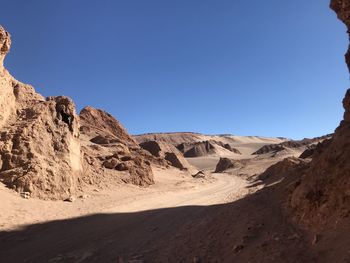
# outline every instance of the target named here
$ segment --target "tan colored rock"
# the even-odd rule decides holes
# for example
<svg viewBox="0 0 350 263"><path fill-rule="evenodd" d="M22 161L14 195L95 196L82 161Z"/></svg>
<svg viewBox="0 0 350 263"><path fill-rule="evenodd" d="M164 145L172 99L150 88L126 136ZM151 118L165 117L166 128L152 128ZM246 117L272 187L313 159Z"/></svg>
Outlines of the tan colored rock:
<svg viewBox="0 0 350 263"><path fill-rule="evenodd" d="M144 152L140 148L124 127L111 115L103 110L95 109L91 107L85 107L80 114L80 121L81 125L80 130L81 134L80 139L84 145L83 150L88 171L86 180L92 180L101 185L101 181L96 182L96 178L104 178L105 182L118 178L123 182L146 186L154 183L153 174L149 161L153 159L151 155Z"/></svg>
<svg viewBox="0 0 350 263"><path fill-rule="evenodd" d="M3 66L3 62L5 57L10 50L11 44L11 37L9 33L1 26L0 27L0 69L2 72Z"/></svg>
<svg viewBox="0 0 350 263"><path fill-rule="evenodd" d="M110 114L102 110L93 108L89 106L83 109L80 113L81 131L86 134L93 138L101 139L104 137L106 143L114 143L113 140L116 142L123 142L129 145L137 146L137 144L134 139L130 136L125 128Z"/></svg>
<svg viewBox="0 0 350 263"><path fill-rule="evenodd" d="M50 97L46 100L34 90L31 86L20 83L9 74L7 70L1 68L0 73L0 152L1 156L0 167L0 180L9 187L21 192L29 192L31 197L37 197L45 199L62 199L66 198L76 191L77 179L81 170L80 143L78 139L79 135L79 124L78 117L75 112L75 105L68 97ZM10 49L11 44L10 35L0 26L0 49L1 67L3 67L3 60Z"/></svg>

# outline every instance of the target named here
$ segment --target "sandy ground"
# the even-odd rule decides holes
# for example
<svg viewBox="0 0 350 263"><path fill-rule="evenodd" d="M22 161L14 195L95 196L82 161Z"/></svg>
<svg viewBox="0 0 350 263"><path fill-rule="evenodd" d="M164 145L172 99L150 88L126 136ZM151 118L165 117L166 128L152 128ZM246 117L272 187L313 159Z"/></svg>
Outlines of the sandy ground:
<svg viewBox="0 0 350 263"><path fill-rule="evenodd" d="M142 188L131 185L123 185L116 189L105 190L100 192L93 192L88 195L78 198L74 203L57 201L43 201L35 199L23 199L16 193L0 185L0 199L2 200L0 204L0 230L12 230L25 227L27 225L54 220L67 219L97 213L111 213L132 212L171 207L191 205L207 205L218 204L228 202L227 196L232 196L232 192L237 193L237 198L244 195L246 191L247 182L243 179L225 174L217 174L206 179L194 179L190 176L175 169L165 170L154 168L156 184L146 188Z"/></svg>
<svg viewBox="0 0 350 263"><path fill-rule="evenodd" d="M308 259L308 255L304 253L306 246L299 232L289 225L279 210L278 197L266 192L263 183L253 182L254 176L288 155L298 154L289 152L273 157L269 156L251 157L245 160L245 166L224 173L216 174L211 173L218 157L199 158L191 160L198 168L206 167L206 179L195 179L190 175L175 169L154 168L156 184L146 188L129 185L122 185L101 191L92 191L72 202L52 201L44 201L33 199L23 199L16 193L0 185L0 262L151 262L284 262L271 260L275 258L283 259L283 250L290 249L295 256L301 255L300 259ZM261 145L255 141L248 143L249 153ZM264 252L266 241L274 245L269 252ZM276 255L265 260L259 258L270 252ZM278 235L285 239L284 243L274 241ZM251 249L246 248L250 242ZM237 257L238 261L231 261Z"/></svg>

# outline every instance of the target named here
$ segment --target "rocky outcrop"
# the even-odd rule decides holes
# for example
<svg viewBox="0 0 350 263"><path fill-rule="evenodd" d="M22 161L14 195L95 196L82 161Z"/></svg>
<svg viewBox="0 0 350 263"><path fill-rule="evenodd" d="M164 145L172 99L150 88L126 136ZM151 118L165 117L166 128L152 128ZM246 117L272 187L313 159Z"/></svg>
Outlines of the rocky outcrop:
<svg viewBox="0 0 350 263"><path fill-rule="evenodd" d="M170 144L164 142L148 141L147 141L140 144L141 148L142 148L149 152L154 156L159 158L163 158L168 161L170 165L182 170L191 170L192 168L190 164L187 161L182 155L177 148Z"/></svg>
<svg viewBox="0 0 350 263"><path fill-rule="evenodd" d="M206 141L195 142L189 143L190 142L178 144L177 146L178 150L183 153L184 156L188 158L201 157L216 154L218 149L219 148L223 148L229 151L237 154L241 154L238 150L226 143L227 144L217 141L212 140L208 140Z"/></svg>
<svg viewBox="0 0 350 263"><path fill-rule="evenodd" d="M154 183L151 162L157 165L166 165L166 160L155 158L146 151L142 150L121 124L112 116L106 112L89 107L84 108L79 116L77 116L74 103L70 98L61 96L45 98L36 92L33 87L24 84L13 78L3 66L3 61L11 46L10 34L0 27L0 181L9 187L28 196L44 199L55 199L68 200L91 185L95 188L102 186L110 187L113 182L125 182L144 186Z"/></svg>
<svg viewBox="0 0 350 263"><path fill-rule="evenodd" d="M47 199L64 199L73 194L77 189L77 183L81 168L81 161L79 135L79 123L72 100L66 97L50 97L46 99L36 93L33 87L21 83L14 79L3 66L3 61L10 48L11 41L10 36L4 29L0 27L0 58L1 62L0 69L0 153L1 157L0 164L0 180L9 187L21 192L29 192L32 196Z"/></svg>
<svg viewBox="0 0 350 263"><path fill-rule="evenodd" d="M346 25L349 31L350 27L350 2L347 0L331 0L331 2L330 6L336 13L339 19L344 22L345 26ZM345 56L345 59L349 69L350 71L350 46L349 44L349 48Z"/></svg>
<svg viewBox="0 0 350 263"><path fill-rule="evenodd" d="M96 175L91 180L104 177L107 182L112 179L119 179L124 182L144 186L154 183L153 173L151 167L151 161L160 165L165 165L165 160L157 160L141 149L128 133L126 129L110 114L102 110L89 107L85 107L80 113L80 121L81 125L80 130L83 147L85 165L88 170L88 174ZM96 184L102 184L99 180Z"/></svg>
<svg viewBox="0 0 350 263"><path fill-rule="evenodd" d="M320 153L314 154L310 167L305 171L302 179L294 191L291 198L291 204L298 218L304 222L313 226L325 226L327 222L339 221L343 217L349 216L350 210L350 148L350 90L348 90L343 101L343 105L345 110L344 118L340 125L336 130L333 137ZM350 2L347 0L333 0L330 5L336 12L338 16L347 26L350 30ZM346 55L346 61L350 69L350 52L348 51Z"/></svg>
<svg viewBox="0 0 350 263"><path fill-rule="evenodd" d="M251 155L258 155L272 153L274 154L287 149L293 149L305 147L310 148L314 148L316 144L324 141L330 139L333 135L334 134L329 134L327 135L310 139L306 138L302 140L291 140L287 141L277 144L273 144L265 145Z"/></svg>
<svg viewBox="0 0 350 263"><path fill-rule="evenodd" d="M130 136L125 128L110 114L102 110L93 108L89 106L83 109L80 113L80 121L81 125L80 130L82 133L87 134L94 140L98 143L100 142L102 145L104 140L106 144L110 143L117 142L123 142L129 145L137 146L137 144L134 139Z"/></svg>
<svg viewBox="0 0 350 263"><path fill-rule="evenodd" d="M210 155L215 153L215 148L213 144L209 141L201 141L203 142L187 143L183 143L177 146L178 149L182 152L184 156L189 158L194 157L198 157Z"/></svg>
<svg viewBox="0 0 350 263"><path fill-rule="evenodd" d="M227 158L220 158L220 159L217 165L216 166L215 173L221 173L229 169L236 168L240 167L240 162L238 161Z"/></svg>
<svg viewBox="0 0 350 263"><path fill-rule="evenodd" d="M279 144L272 144L268 145L265 145L255 152L251 154L254 155L258 155L270 153L276 153L285 150L285 147L283 145Z"/></svg>
<svg viewBox="0 0 350 263"><path fill-rule="evenodd" d="M290 157L288 157L266 169L263 173L258 176L258 179L262 181L266 184L280 180L283 178L288 177L298 176L304 169L308 167L308 161L306 161L300 158Z"/></svg>

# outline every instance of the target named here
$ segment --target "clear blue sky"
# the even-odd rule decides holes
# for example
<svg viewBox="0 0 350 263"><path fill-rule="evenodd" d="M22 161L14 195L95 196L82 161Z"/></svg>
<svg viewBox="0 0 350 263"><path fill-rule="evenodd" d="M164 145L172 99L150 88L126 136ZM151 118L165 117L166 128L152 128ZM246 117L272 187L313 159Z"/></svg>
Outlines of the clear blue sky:
<svg viewBox="0 0 350 263"><path fill-rule="evenodd" d="M12 50L4 63L15 77L23 82L32 84L43 95L67 95L74 99L79 110L86 105L105 109L122 122L132 134L151 132L190 131L212 134L229 133L243 135L281 136L295 138L311 137L333 132L340 122L343 112L341 101L349 84L349 77L343 57L348 43L345 28L329 8L329 0L295 0L291 1L271 0L264 1L258 0L123 0L66 0L54 1L32 0L1 1L1 14L0 23L12 34L13 42Z"/></svg>

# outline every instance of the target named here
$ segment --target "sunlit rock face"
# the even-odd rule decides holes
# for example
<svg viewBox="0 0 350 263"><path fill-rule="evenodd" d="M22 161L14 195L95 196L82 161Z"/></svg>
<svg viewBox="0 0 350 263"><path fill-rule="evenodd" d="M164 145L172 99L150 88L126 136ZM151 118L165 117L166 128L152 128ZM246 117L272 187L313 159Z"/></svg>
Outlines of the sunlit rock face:
<svg viewBox="0 0 350 263"><path fill-rule="evenodd" d="M35 91L33 87L24 84L14 79L3 66L3 62L11 46L10 34L2 27L0 27L0 156L0 180L9 187L21 192L29 192L31 196L46 199L65 199L76 192L77 180L81 170L81 164L79 134L79 123L74 104L70 98L64 97L50 97L46 99Z"/></svg>

